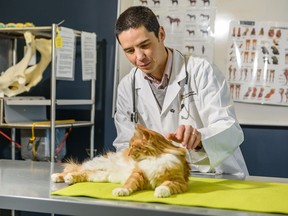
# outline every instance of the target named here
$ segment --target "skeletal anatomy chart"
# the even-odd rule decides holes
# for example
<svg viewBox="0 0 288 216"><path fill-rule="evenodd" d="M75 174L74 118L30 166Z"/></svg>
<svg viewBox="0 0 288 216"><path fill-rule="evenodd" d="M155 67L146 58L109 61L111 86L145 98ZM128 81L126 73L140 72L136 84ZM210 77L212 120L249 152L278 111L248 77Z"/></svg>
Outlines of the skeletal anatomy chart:
<svg viewBox="0 0 288 216"><path fill-rule="evenodd" d="M234 101L253 103L270 104L288 106L288 27L288 23L263 22L245 21L233 21L230 25L230 31L228 53L228 62L226 72L226 77L228 81L231 94L233 97Z"/></svg>
<svg viewBox="0 0 288 216"><path fill-rule="evenodd" d="M155 13L158 18L160 25L164 26L166 33L166 46L176 49L186 55L200 56L208 60L212 63L213 61L214 43L213 30L214 32L215 15L216 11L215 0L134 0L134 5L139 5L148 6Z"/></svg>

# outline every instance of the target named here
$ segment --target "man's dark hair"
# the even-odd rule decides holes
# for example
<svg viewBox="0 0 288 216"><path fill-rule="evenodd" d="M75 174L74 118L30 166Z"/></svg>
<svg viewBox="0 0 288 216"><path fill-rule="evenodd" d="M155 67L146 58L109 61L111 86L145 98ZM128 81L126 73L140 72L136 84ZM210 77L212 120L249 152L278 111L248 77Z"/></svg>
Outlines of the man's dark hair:
<svg viewBox="0 0 288 216"><path fill-rule="evenodd" d="M119 37L118 39L119 34L131 28L135 29L144 26L148 32L154 32L155 35L158 39L158 35L160 26L157 18L153 11L147 7L141 6L132 6L134 7L130 7L121 14L120 15L116 22L115 30L115 34L118 41L119 43Z"/></svg>

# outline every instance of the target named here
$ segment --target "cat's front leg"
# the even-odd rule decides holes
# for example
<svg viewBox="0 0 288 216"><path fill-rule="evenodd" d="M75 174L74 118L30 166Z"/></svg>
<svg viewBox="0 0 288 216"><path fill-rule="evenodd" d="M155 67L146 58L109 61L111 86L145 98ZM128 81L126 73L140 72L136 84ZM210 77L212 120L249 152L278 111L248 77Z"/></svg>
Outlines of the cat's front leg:
<svg viewBox="0 0 288 216"><path fill-rule="evenodd" d="M189 187L188 183L184 180L186 179L177 179L179 180L174 180L164 181L162 184L155 188L154 195L156 197L168 197L172 195L172 194L176 194L183 193L187 191L188 191Z"/></svg>
<svg viewBox="0 0 288 216"><path fill-rule="evenodd" d="M154 192L154 196L159 198L163 198L171 196L170 188L167 186L161 185L157 187L156 187Z"/></svg>
<svg viewBox="0 0 288 216"><path fill-rule="evenodd" d="M129 196L133 191L131 189L125 188L114 188L112 192L113 196Z"/></svg>
<svg viewBox="0 0 288 216"><path fill-rule="evenodd" d="M114 189L111 193L115 196L127 196L131 194L136 191L143 190L145 187L146 189L147 180L142 172L143 171L137 170L139 169L134 169L129 177L125 183L124 183L123 187Z"/></svg>

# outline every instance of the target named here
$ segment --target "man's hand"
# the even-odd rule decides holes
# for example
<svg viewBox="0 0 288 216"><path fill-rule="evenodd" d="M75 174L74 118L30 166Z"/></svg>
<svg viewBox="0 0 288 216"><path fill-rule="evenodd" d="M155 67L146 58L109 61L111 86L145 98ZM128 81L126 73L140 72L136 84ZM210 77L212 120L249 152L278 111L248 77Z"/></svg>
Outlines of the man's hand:
<svg viewBox="0 0 288 216"><path fill-rule="evenodd" d="M180 125L178 127L174 133L170 133L166 135L166 138L173 141L180 143L185 147L188 149L198 149L202 148L201 137L201 133L197 131L197 129L192 127L191 125Z"/></svg>

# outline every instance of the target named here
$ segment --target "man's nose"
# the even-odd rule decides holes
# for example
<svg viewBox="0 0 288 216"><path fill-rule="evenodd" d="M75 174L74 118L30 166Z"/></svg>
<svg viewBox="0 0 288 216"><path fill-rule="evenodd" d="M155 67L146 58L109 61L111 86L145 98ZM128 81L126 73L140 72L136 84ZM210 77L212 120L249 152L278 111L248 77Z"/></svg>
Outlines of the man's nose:
<svg viewBox="0 0 288 216"><path fill-rule="evenodd" d="M136 50L136 59L139 61L143 60L145 57L145 52L144 54L143 50L139 49L140 50Z"/></svg>

